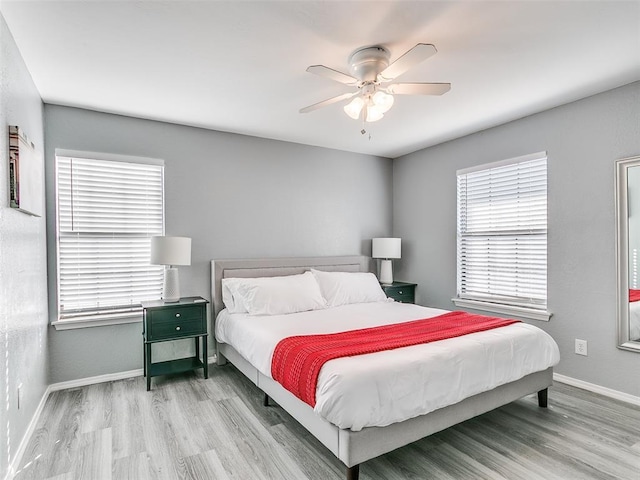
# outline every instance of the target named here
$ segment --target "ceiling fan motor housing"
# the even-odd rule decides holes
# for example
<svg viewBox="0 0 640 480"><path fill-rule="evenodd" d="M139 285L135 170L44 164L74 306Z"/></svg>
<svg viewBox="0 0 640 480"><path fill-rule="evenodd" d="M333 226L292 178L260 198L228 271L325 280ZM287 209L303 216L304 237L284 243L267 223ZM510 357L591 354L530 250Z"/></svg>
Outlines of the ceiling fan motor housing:
<svg viewBox="0 0 640 480"><path fill-rule="evenodd" d="M390 54L388 50L380 46L374 46L360 49L351 54L349 58L350 71L351 75L363 82L376 82L378 74L388 67Z"/></svg>

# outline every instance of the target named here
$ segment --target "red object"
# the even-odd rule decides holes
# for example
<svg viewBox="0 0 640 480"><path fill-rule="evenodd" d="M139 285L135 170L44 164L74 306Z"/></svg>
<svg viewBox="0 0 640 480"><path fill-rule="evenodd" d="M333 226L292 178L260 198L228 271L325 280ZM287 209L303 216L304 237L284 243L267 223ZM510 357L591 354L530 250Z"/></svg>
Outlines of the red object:
<svg viewBox="0 0 640 480"><path fill-rule="evenodd" d="M317 381L321 367L328 361L337 358L366 354L441 340L496 328L518 322L518 320L491 317L459 311L454 311L436 317L395 324L329 334L310 335L289 337L282 340L276 346L272 360L272 377L300 399L314 407L316 402L316 391Z"/></svg>
<svg viewBox="0 0 640 480"><path fill-rule="evenodd" d="M640 301L640 290L629 289L629 301L632 302Z"/></svg>

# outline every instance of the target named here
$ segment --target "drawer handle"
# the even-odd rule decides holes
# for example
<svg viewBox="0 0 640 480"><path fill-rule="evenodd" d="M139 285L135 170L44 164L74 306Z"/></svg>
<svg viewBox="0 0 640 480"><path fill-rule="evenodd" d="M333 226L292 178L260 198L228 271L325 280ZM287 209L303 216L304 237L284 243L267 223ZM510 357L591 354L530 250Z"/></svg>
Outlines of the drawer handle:
<svg viewBox="0 0 640 480"><path fill-rule="evenodd" d="M401 296L403 293L401 290L397 292L400 294Z"/></svg>
<svg viewBox="0 0 640 480"><path fill-rule="evenodd" d="M176 313L175 316L176 318L177 316L177 318L181 316L180 313Z"/></svg>
<svg viewBox="0 0 640 480"><path fill-rule="evenodd" d="M178 325L176 328L176 331L180 331L181 329L180 325L179 327Z"/></svg>

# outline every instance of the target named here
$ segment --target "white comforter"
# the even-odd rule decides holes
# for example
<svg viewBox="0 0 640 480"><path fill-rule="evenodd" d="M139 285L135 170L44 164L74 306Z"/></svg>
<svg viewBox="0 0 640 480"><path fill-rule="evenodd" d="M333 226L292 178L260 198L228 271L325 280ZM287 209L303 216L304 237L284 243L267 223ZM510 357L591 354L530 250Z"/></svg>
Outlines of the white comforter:
<svg viewBox="0 0 640 480"><path fill-rule="evenodd" d="M559 360L558 347L552 338L539 328L523 323L517 323L508 326L451 339L376 353L332 360L323 365L318 379L315 411L325 419L341 428L356 431L369 426L384 426L430 412L557 364ZM271 316L252 316L245 314L230 314L223 310L216 320L216 337L219 342L230 344L263 374L271 378L271 359L277 343L288 336L321 333L331 333L436 316L447 311L409 304L383 302L350 305L295 314Z"/></svg>

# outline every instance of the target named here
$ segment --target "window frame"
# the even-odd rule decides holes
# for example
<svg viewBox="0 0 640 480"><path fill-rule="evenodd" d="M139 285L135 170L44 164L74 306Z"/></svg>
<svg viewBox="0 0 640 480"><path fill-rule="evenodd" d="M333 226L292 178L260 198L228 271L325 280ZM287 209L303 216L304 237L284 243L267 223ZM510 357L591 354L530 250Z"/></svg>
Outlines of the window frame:
<svg viewBox="0 0 640 480"><path fill-rule="evenodd" d="M456 219L456 297L451 300L458 307L474 309L544 321L548 321L552 315L547 308L548 297L545 286L544 303L525 302L518 300L511 301L505 297L493 299L489 298L489 292L485 295L461 294L463 288L461 274L462 269L461 248L462 235L460 218L461 214L460 193L457 186ZM548 153L544 151L490 163L456 171L456 186L458 184L460 176L523 163L544 159L546 163L545 171L548 179ZM546 277L548 270L548 206L547 208L544 231L545 241L545 255L546 259L544 271ZM514 231L513 235L542 235L540 231L527 233L524 229ZM489 229L483 236L497 238L506 235L495 230L492 236ZM548 201L548 189L546 199Z"/></svg>
<svg viewBox="0 0 640 480"><path fill-rule="evenodd" d="M161 213L162 217L161 224L161 232L152 235L164 235L165 229L165 209L164 160L154 158L60 149L55 149L54 178L55 228L55 295L53 309L54 319L51 323L57 330L61 330L142 322L142 308L138 304L120 308L109 307L99 314L99 309L93 310L84 315L79 312L69 315L65 318L61 311L60 298L60 238L61 238L59 202L59 181L58 158L63 157L112 162L118 162L145 165L154 165L161 168Z"/></svg>

